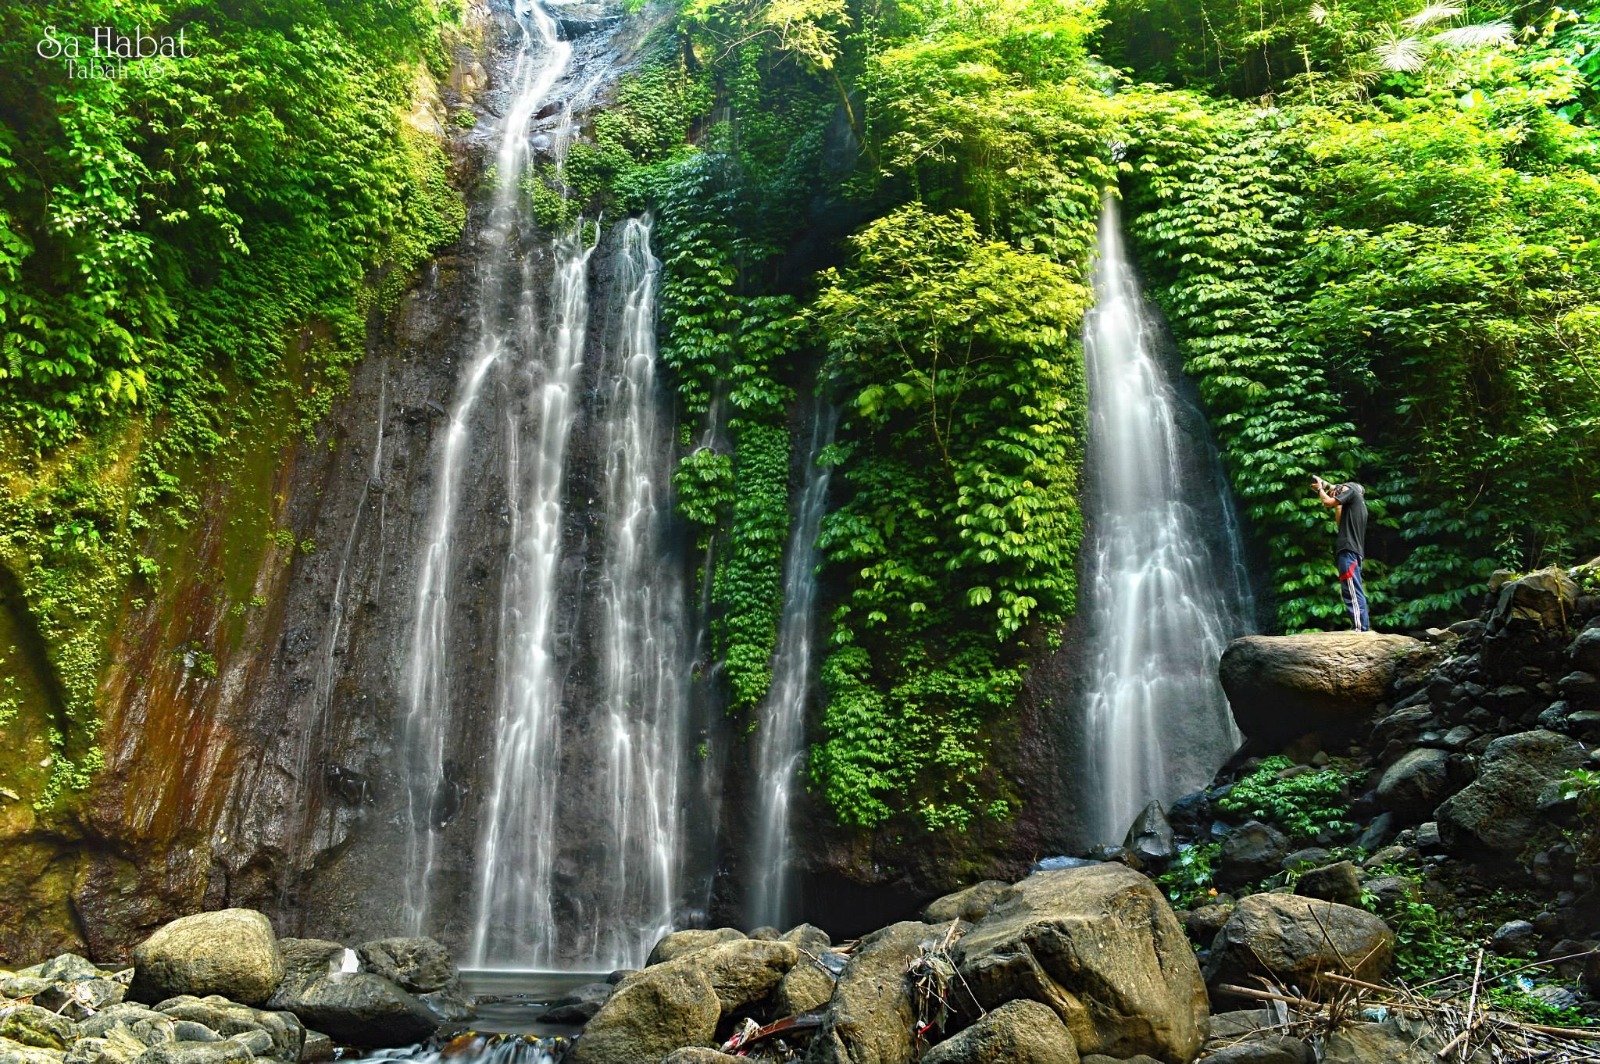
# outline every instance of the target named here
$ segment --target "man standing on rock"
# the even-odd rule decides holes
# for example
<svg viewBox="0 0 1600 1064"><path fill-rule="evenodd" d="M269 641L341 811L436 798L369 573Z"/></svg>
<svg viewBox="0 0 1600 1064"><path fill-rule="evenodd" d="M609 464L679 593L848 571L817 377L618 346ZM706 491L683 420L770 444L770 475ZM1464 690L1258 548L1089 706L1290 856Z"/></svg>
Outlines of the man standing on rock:
<svg viewBox="0 0 1600 1064"><path fill-rule="evenodd" d="M1364 539L1367 521L1367 510L1362 486L1353 481L1330 485L1320 477L1313 476L1313 484L1324 506L1335 508L1337 531L1335 560L1340 582L1341 597L1352 616L1355 630L1361 632L1371 631L1368 605L1362 580L1361 565L1364 558Z"/></svg>

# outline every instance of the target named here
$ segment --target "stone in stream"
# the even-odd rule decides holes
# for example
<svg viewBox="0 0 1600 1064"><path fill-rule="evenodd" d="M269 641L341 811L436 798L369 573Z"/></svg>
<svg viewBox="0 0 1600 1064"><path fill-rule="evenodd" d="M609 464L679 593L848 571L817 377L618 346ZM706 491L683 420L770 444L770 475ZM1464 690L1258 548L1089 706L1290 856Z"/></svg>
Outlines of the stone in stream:
<svg viewBox="0 0 1600 1064"><path fill-rule="evenodd" d="M1038 1002L1023 999L1007 1003L989 1012L970 1027L934 1047L922 1058L923 1064L1079 1064L1079 1056L1071 1035L1052 1009Z"/></svg>
<svg viewBox="0 0 1600 1064"><path fill-rule="evenodd" d="M1162 865L1171 860L1177 853L1176 837L1160 801L1151 801L1134 820L1126 835L1123 848L1143 863L1149 865Z"/></svg>
<svg viewBox="0 0 1600 1064"><path fill-rule="evenodd" d="M717 993L705 973L688 964L650 966L625 978L587 1026L568 1057L569 1064L637 1064L644 1061L657 1061L672 1051L685 1046L710 1046L722 1012Z"/></svg>
<svg viewBox="0 0 1600 1064"><path fill-rule="evenodd" d="M363 969L387 979L411 993L418 994L455 989L459 986L459 975L448 951L437 941L425 937L378 939L358 946L356 951Z"/></svg>
<svg viewBox="0 0 1600 1064"><path fill-rule="evenodd" d="M1398 673L1419 670L1438 656L1438 650L1407 636L1347 632L1273 636L1245 636L1230 643L1220 660L1219 675L1239 728L1247 737L1277 746L1313 731L1354 732L1364 727L1376 707L1385 700Z"/></svg>
<svg viewBox="0 0 1600 1064"><path fill-rule="evenodd" d="M1339 973L1374 982L1385 973L1392 955L1394 936L1380 919L1362 910L1330 902L1287 894L1258 894L1239 900L1232 915L1214 940L1206 969L1206 981L1216 995L1220 985L1254 986L1253 975L1268 975L1284 986L1296 986L1309 993L1323 973Z"/></svg>
<svg viewBox="0 0 1600 1064"><path fill-rule="evenodd" d="M985 880L937 899L925 906L921 914L923 921L930 923L948 923L953 920L965 920L973 923L983 918L997 899L1010 889L1010 884L999 880Z"/></svg>
<svg viewBox="0 0 1600 1064"><path fill-rule="evenodd" d="M150 1003L181 994L217 994L247 1005L260 1005L270 997L285 975L284 959L268 919L261 913L245 909L230 909L187 916L165 925L133 950L135 976L128 997Z"/></svg>
<svg viewBox="0 0 1600 1064"><path fill-rule="evenodd" d="M475 1007L462 991L459 973L447 950L434 939L423 937L385 939L365 943L355 949L361 969L384 978L416 996L441 1022L462 1023L470 1021L476 1014Z"/></svg>
<svg viewBox="0 0 1600 1064"><path fill-rule="evenodd" d="M1122 865L1108 864L1032 875L1018 883L956 946L960 975L984 1008L996 1008L1007 1001L1026 998L1049 1004L1063 1021L1080 1053L1102 1053L1124 1057L1144 1053L1175 1064L1191 1061L1202 1042L1208 1009L1205 989L1192 948L1164 896L1148 878Z"/></svg>
<svg viewBox="0 0 1600 1064"><path fill-rule="evenodd" d="M539 1017L540 1022L561 1025L579 1026L588 1022L616 990L610 983L596 982L581 985L549 1003L548 1007Z"/></svg>
<svg viewBox="0 0 1600 1064"><path fill-rule="evenodd" d="M310 979L285 980L268 1003L271 1008L295 1014L303 1024L324 1032L341 1044L369 1048L406 1046L425 1040L439 1025L439 1019L422 1001L385 978L366 972L345 973L337 972Z"/></svg>

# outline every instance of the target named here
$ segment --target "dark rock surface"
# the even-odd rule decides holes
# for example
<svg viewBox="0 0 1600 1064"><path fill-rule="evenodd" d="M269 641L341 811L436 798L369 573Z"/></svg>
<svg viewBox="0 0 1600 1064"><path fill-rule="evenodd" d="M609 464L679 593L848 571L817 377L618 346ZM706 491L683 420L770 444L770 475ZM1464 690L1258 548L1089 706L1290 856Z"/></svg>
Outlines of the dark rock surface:
<svg viewBox="0 0 1600 1064"><path fill-rule="evenodd" d="M1436 653L1425 644L1404 636L1368 633L1321 633L1289 636L1246 636L1232 642L1223 655L1219 673L1240 730L1247 736L1268 743L1283 743L1305 733L1324 729L1350 734L1365 727L1376 707L1385 700L1398 672L1422 668Z"/></svg>
<svg viewBox="0 0 1600 1064"><path fill-rule="evenodd" d="M1392 954L1394 936L1381 919L1363 910L1320 900L1285 894L1257 894L1240 900L1213 943L1204 976L1214 995L1219 985L1251 986L1254 974L1269 975L1285 986L1314 987L1322 973L1335 972L1374 982L1386 973Z"/></svg>

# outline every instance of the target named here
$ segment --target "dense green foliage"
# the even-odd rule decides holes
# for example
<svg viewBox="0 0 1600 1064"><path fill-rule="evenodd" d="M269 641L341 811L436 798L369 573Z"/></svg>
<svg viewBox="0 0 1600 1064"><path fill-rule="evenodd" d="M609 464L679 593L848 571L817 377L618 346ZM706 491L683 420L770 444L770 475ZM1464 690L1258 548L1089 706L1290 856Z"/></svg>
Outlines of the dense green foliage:
<svg viewBox="0 0 1600 1064"><path fill-rule="evenodd" d="M1325 833L1335 834L1350 828L1350 775L1332 767L1317 769L1295 766L1289 757L1277 755L1263 760L1252 773L1240 779L1214 803L1221 811L1273 823L1295 840L1312 840Z"/></svg>
<svg viewBox="0 0 1600 1064"><path fill-rule="evenodd" d="M1338 605L1327 593L1328 520L1303 486L1312 473L1363 481L1380 527L1369 539L1369 588L1379 626L1405 626L1447 618L1480 592L1490 570L1576 561L1594 551L1599 510L1593 469L1600 467L1600 341L1591 325L1600 311L1593 234L1600 230L1592 101L1593 17L1556 14L1528 24L1517 43L1433 16L1389 23L1356 7L1332 8L1322 23L1281 23L1313 73L1274 81L1279 105L1269 109L1148 88L1128 94L1130 189L1147 262L1215 423L1232 480L1271 556L1280 623L1290 629L1334 624ZM1415 60L1396 55L1393 34L1419 34ZM1225 57L1221 85L1246 74ZM1455 22L1497 14L1476 8Z"/></svg>
<svg viewBox="0 0 1600 1064"><path fill-rule="evenodd" d="M842 822L952 829L1011 814L1017 797L1001 771L1026 670L1076 608L1086 391L1078 337L1101 198L1120 194L1152 295L1166 311L1268 572L1281 629L1338 626L1329 516L1308 491L1310 474L1362 480L1374 507L1367 580L1380 627L1450 619L1496 568L1579 560L1600 550L1600 243L1600 20L1593 9L1491 1L1413 9L1375 0L1250 4L1231 0L684 0L559 165L542 160L519 179L538 220L549 229L650 209L663 264L662 348L681 414L677 509L699 538L718 698L749 725L770 685L795 466L793 410L809 391L842 409L824 532L827 648L810 778ZM463 217L438 140L402 121L454 12L426 0L70 5L53 0L0 11L0 394L8 469L0 506L0 560L16 574L63 684L58 788L84 778L112 601L162 574L145 551L155 522L182 523L196 507L195 481L264 403L289 401L305 425L325 411L366 329L423 255L458 232ZM151 33L184 32L190 59L134 63L124 79L76 79L34 51L49 24L63 34L135 19ZM1313 835L1340 820L1337 772L1243 780L1229 800Z"/></svg>
<svg viewBox="0 0 1600 1064"><path fill-rule="evenodd" d="M131 581L157 578L156 565L142 555L155 521L181 526L196 505L191 471L237 439L261 406L277 407L292 372L305 390L291 400L309 426L338 392L343 366L363 349L367 312L398 292L405 273L458 232L464 216L440 142L404 120L428 63L442 64L441 32L456 15L428 1L377 4L351 0L260 4L52 2L0 8L0 402L5 479L0 497L0 562L15 575L59 677L64 714L54 727L55 769L43 804L95 766L96 690L116 604ZM133 34L136 23L146 36L181 38L183 54L115 63L116 77L88 76L96 26Z"/></svg>

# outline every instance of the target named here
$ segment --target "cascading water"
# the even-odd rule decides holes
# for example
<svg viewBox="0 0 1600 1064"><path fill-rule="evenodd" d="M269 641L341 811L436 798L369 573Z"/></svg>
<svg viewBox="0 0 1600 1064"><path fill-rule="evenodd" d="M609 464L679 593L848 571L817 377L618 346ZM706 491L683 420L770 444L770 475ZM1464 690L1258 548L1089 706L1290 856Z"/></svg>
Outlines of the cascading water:
<svg viewBox="0 0 1600 1064"><path fill-rule="evenodd" d="M453 402L439 458L427 541L418 575L402 736L409 830L402 900L404 923L413 935L428 930L429 890L441 817L449 805L444 767L451 708L449 648L454 532L463 486L461 482L474 416L490 372L534 332L530 318L534 285L530 257L516 253L528 219L520 201L519 181L537 145L531 123L571 64L572 46L560 40L554 20L537 2L518 0L514 14L522 36L511 74L512 92L495 161L495 189L483 238L485 262L478 298L478 338Z"/></svg>
<svg viewBox="0 0 1600 1064"><path fill-rule="evenodd" d="M526 368L535 389L536 436L530 469L524 470L518 446L523 420L516 412L510 416L511 459L507 474L512 543L501 613L501 687L492 781L477 875L477 910L470 953L477 967L514 963L549 968L557 956L557 930L552 905L556 852L554 832L560 766L563 663L558 657L556 620L567 453L573 426L579 412L579 390L588 314L588 266L592 250L576 232L558 241L548 341Z"/></svg>
<svg viewBox="0 0 1600 1064"><path fill-rule="evenodd" d="M523 188L536 152L554 161L557 186L575 99L587 99L613 70L608 54L588 47L580 64L543 6L520 0L515 13L523 35L512 73L513 92L495 162L497 183L480 243L477 326L440 445L427 540L419 572L404 729L408 840L404 916L412 934L465 925L467 963L477 968L606 970L641 964L649 948L681 915L691 880L710 884L698 811L706 802L690 760L692 636L681 553L674 553L670 491L675 436L668 397L658 385L655 335L660 265L650 252L650 222L631 219L607 234L588 221L561 235L540 234ZM451 688L476 679L491 662L495 683L473 704L452 705ZM490 538L457 536L457 523L486 511L505 515L500 528L475 525ZM609 260L614 277L591 304L590 274ZM498 576L498 609L480 610L485 580ZM475 860L463 861L462 827L477 825ZM475 644L495 651L459 661L448 650ZM437 897L465 901L462 922ZM462 760L480 756L485 770L461 769Z"/></svg>
<svg viewBox="0 0 1600 1064"><path fill-rule="evenodd" d="M1232 505L1203 437L1181 431L1181 399L1159 359L1161 332L1146 307L1123 243L1116 203L1108 196L1102 213L1094 275L1095 305L1083 323L1091 420L1088 460L1091 545L1087 588L1090 678L1086 702L1088 765L1093 791L1086 802L1090 829L1099 842L1119 842L1134 817L1152 798L1166 801L1202 785L1239 742L1216 672L1226 642L1247 629L1254 612Z"/></svg>
<svg viewBox="0 0 1600 1064"><path fill-rule="evenodd" d="M648 221L631 220L624 224L616 268L616 289L624 294L619 341L605 370L604 473L606 547L597 590L602 612L601 648L602 741L608 745L603 792L609 808L600 858L607 871L588 926L577 929L581 953L608 968L639 960L671 925L678 899L682 827L679 796L688 692L684 595L678 569L663 548L670 511L672 424L664 416L656 379L656 296L661 266L649 249L651 230Z"/></svg>
<svg viewBox="0 0 1600 1064"><path fill-rule="evenodd" d="M818 539L826 506L831 468L819 463L823 449L831 444L838 417L838 409L819 403L813 415L804 476L785 561L783 606L769 694L762 706L757 736L760 807L756 824L754 876L747 916L752 926L787 926L792 914L790 855L791 804L805 755L805 714L813 691L819 566L821 561Z"/></svg>

